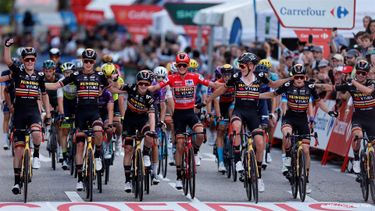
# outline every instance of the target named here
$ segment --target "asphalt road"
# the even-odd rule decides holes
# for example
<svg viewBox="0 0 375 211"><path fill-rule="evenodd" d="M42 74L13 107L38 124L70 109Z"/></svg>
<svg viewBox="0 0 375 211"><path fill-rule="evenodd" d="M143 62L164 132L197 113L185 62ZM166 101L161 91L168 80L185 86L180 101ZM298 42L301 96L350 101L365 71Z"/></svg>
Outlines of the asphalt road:
<svg viewBox="0 0 375 211"><path fill-rule="evenodd" d="M198 167L196 197L194 200L174 188L175 177L175 167L169 167L167 177L157 186L152 186L150 194L144 196L144 202L187 202L191 203L210 202L248 202L246 196L245 190L241 182L234 182L217 172L216 162L212 153L212 148L206 143L201 150L202 161L200 166ZM306 198L305 204L325 202L347 202L352 206L361 207L357 210L374 209L371 204L363 204L363 201L359 184L355 182L355 176L347 173L341 173L338 165L333 165L321 166L318 159L314 158L312 162L310 181L312 189L312 193ZM84 192L78 192L75 190L76 180L68 172L61 169L61 165L58 165L55 171L51 169L51 163L46 150L46 142L41 145L41 155L42 167L38 170L33 171L34 173L32 182L29 187L29 202L82 202L85 198ZM273 161L262 174L266 188L265 192L259 194L259 201L266 204L285 203L298 204L299 199L292 199L289 182L281 175L281 150L274 148L272 152ZM133 194L128 194L123 191L124 181L124 173L122 165L122 155L115 159L114 165L111 169L111 176L109 184L103 186L103 193L94 192L94 202L129 202L135 200ZM0 152L0 202L22 202L22 195L13 195L11 190L14 180L12 162L12 157L10 151L4 151L1 147Z"/></svg>

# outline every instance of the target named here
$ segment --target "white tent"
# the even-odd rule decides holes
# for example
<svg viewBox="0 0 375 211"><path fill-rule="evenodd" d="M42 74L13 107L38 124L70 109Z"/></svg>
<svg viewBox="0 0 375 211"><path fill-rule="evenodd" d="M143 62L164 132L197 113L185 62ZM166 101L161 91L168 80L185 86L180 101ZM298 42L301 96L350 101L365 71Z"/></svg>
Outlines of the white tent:
<svg viewBox="0 0 375 211"><path fill-rule="evenodd" d="M168 31L172 31L179 34L183 34L185 32L182 26L179 26L175 25L168 14L168 13L164 8L162 11L156 12L152 14L153 24L150 29L151 32L155 34L164 34Z"/></svg>

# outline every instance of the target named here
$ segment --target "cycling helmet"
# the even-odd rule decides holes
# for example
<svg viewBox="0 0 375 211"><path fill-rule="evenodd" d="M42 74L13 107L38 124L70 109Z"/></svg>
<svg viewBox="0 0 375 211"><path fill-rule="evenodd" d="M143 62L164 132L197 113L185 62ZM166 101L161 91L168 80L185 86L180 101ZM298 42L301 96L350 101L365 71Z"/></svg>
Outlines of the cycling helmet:
<svg viewBox="0 0 375 211"><path fill-rule="evenodd" d="M56 65L54 61L52 60L45 60L43 63L43 68L45 69L49 69L56 68Z"/></svg>
<svg viewBox="0 0 375 211"><path fill-rule="evenodd" d="M162 66L160 66L156 67L153 71L154 75L159 76L166 77L167 75L167 70L166 68Z"/></svg>
<svg viewBox="0 0 375 211"><path fill-rule="evenodd" d="M295 74L300 74L305 75L307 72L305 68L302 64L297 64L293 66L292 65L290 72L292 76L297 75Z"/></svg>
<svg viewBox="0 0 375 211"><path fill-rule="evenodd" d="M21 52L21 57L24 58L27 56L32 56L36 57L37 55L35 48L31 47L24 47Z"/></svg>
<svg viewBox="0 0 375 211"><path fill-rule="evenodd" d="M215 70L215 77L218 79L222 77L222 75L221 70L222 66L217 66Z"/></svg>
<svg viewBox="0 0 375 211"><path fill-rule="evenodd" d="M363 60L360 60L356 63L355 68L358 72L358 70L361 71L369 72L370 68L370 67L369 63L365 60L361 59Z"/></svg>
<svg viewBox="0 0 375 211"><path fill-rule="evenodd" d="M221 74L233 74L234 72L234 67L232 65L228 64L223 64L225 65L221 66L220 70Z"/></svg>
<svg viewBox="0 0 375 211"><path fill-rule="evenodd" d="M178 63L182 63L189 64L190 63L190 59L187 53L183 52L179 52L176 56L175 60L177 61L175 61L178 65Z"/></svg>
<svg viewBox="0 0 375 211"><path fill-rule="evenodd" d="M117 73L117 70L114 64L112 63L106 63L101 66L101 70L107 78L112 76L112 75Z"/></svg>
<svg viewBox="0 0 375 211"><path fill-rule="evenodd" d="M255 65L258 64L259 60L257 56L255 54L251 53L247 53L249 52L245 53L244 53L239 57L238 62L241 63L246 64L251 63Z"/></svg>
<svg viewBox="0 0 375 211"><path fill-rule="evenodd" d="M104 55L103 55L102 59L103 63L112 63L113 61L113 59L111 55L107 54L106 54Z"/></svg>
<svg viewBox="0 0 375 211"><path fill-rule="evenodd" d="M52 56L61 56L61 53L59 49L57 48L52 48L49 50L49 54L50 58Z"/></svg>
<svg viewBox="0 0 375 211"><path fill-rule="evenodd" d="M85 59L96 60L97 55L94 49L88 48L86 48L82 53L82 59Z"/></svg>
<svg viewBox="0 0 375 211"><path fill-rule="evenodd" d="M136 78L137 82L142 80L149 81L151 84L151 82L153 78L152 72L148 70L142 70L138 72L136 76Z"/></svg>
<svg viewBox="0 0 375 211"><path fill-rule="evenodd" d="M199 67L199 63L194 59L190 59L189 65L189 69L190 68L194 70L198 69Z"/></svg>
<svg viewBox="0 0 375 211"><path fill-rule="evenodd" d="M267 73L269 72L269 68L266 66L262 64L258 64L258 66L257 64L254 70L254 73L257 74L263 72L263 73Z"/></svg>
<svg viewBox="0 0 375 211"><path fill-rule="evenodd" d="M272 64L271 64L270 60L266 59L263 59L259 61L259 64L266 66L268 69L272 68Z"/></svg>
<svg viewBox="0 0 375 211"><path fill-rule="evenodd" d="M75 71L75 65L71 62L67 62L63 63L60 67L62 72L67 71L65 70L70 70Z"/></svg>

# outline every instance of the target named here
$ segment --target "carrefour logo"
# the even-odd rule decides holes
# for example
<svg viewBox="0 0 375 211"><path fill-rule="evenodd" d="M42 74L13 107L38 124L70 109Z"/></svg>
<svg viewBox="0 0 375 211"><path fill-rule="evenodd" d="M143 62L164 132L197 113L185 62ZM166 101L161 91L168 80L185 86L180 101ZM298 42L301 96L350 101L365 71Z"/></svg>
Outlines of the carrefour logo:
<svg viewBox="0 0 375 211"><path fill-rule="evenodd" d="M290 16L325 16L326 14L326 10L322 9L315 9L310 7L304 8L297 8L299 9L293 8L281 7L280 9L280 13L281 15Z"/></svg>
<svg viewBox="0 0 375 211"><path fill-rule="evenodd" d="M339 5L335 11L335 8L331 9L330 14L331 12L331 15L340 19L345 17L349 14L349 10L348 12L347 8L340 6ZM336 14L335 12L336 10Z"/></svg>

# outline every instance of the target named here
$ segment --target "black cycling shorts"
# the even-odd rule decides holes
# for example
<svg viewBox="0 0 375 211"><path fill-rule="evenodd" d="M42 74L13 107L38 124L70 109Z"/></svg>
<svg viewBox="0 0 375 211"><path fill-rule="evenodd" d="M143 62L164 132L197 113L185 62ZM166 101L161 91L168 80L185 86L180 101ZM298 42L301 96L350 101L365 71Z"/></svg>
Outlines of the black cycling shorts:
<svg viewBox="0 0 375 211"><path fill-rule="evenodd" d="M240 118L244 125L245 124L247 126L248 130L252 132L253 131L256 129L258 129L260 125L260 119L258 114L256 110L248 110L235 108L232 115L232 120L237 117Z"/></svg>
<svg viewBox="0 0 375 211"><path fill-rule="evenodd" d="M22 130L28 128L30 129L32 124L37 124L41 126L42 123L40 114L39 109L37 104L33 105L15 105L14 118L14 129L16 129L15 134L15 146L24 144L25 139L25 135L24 132L20 132L16 130Z"/></svg>
<svg viewBox="0 0 375 211"><path fill-rule="evenodd" d="M352 120L352 128L359 127L366 131L368 137L371 138L375 138L375 126L374 122L375 116L374 111L356 111L353 113Z"/></svg>
<svg viewBox="0 0 375 211"><path fill-rule="evenodd" d="M69 117L73 117L73 116L76 112L76 100L70 100L65 98L63 99L64 111L64 116Z"/></svg>
<svg viewBox="0 0 375 211"><path fill-rule="evenodd" d="M137 130L138 131L142 134L143 134L147 131L146 127L149 125L147 125L148 121L148 116L147 114L137 115L127 113L125 116L123 123L123 133L125 137L136 135ZM132 141L126 141L126 138L124 144L127 145L132 145Z"/></svg>
<svg viewBox="0 0 375 211"><path fill-rule="evenodd" d="M120 101L116 100L114 102L114 116L121 116L121 114L119 108L119 102Z"/></svg>
<svg viewBox="0 0 375 211"><path fill-rule="evenodd" d="M177 134L181 134L186 132L186 127L189 126L192 130L195 124L200 123L200 122L197 116L194 112L194 109L176 109L174 112L173 116L173 120L175 132Z"/></svg>
<svg viewBox="0 0 375 211"><path fill-rule="evenodd" d="M86 130L88 129L88 125L92 126L94 121L101 121L99 114L98 105L90 105L84 104L86 105L78 105L77 108L76 112L75 119L76 128L79 130Z"/></svg>
<svg viewBox="0 0 375 211"><path fill-rule="evenodd" d="M287 111L285 115L282 120L282 127L286 125L290 125L291 126L294 133L294 134L299 135L306 135L310 134L309 121L308 123L307 115L305 112L301 113L297 113L292 111Z"/></svg>
<svg viewBox="0 0 375 211"><path fill-rule="evenodd" d="M221 117L222 117L226 119L229 118L229 112L232 108L233 110L233 104L234 106L233 102L225 103L221 102L220 104L219 102Z"/></svg>

